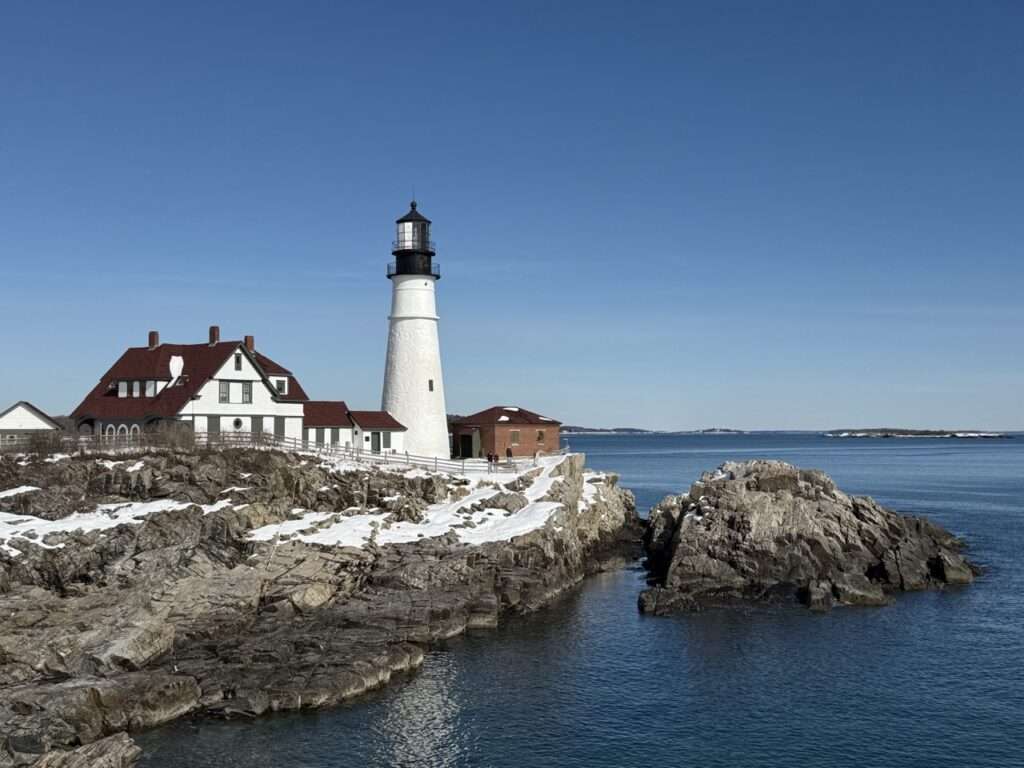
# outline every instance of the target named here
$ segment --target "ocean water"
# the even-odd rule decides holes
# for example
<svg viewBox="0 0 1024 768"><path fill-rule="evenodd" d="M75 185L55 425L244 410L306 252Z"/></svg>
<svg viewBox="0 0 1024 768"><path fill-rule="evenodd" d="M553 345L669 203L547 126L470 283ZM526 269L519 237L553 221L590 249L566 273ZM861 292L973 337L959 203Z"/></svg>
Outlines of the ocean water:
<svg viewBox="0 0 1024 768"><path fill-rule="evenodd" d="M429 653L422 669L381 690L333 711L272 716L249 722L183 721L139 735L144 766L517 766L898 766L1024 766L1024 436L1002 441L828 439L813 435L762 434L733 436L574 436L570 447L587 453L590 466L619 473L645 510L664 495L685 489L700 473L730 459L768 457L826 470L848 493L869 494L900 512L928 515L969 541L971 558L986 570L972 587L905 595L886 608L842 608L821 616L798 608L750 608L662 618L639 616L635 605L644 577L638 567L593 578L539 614L506 620L497 631L473 632Z"/></svg>

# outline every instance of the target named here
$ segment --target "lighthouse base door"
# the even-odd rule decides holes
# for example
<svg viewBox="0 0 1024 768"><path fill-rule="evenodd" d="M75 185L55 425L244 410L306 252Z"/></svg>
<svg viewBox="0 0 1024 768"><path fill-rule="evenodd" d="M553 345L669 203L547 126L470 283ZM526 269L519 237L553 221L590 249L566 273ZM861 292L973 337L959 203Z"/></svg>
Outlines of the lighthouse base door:
<svg viewBox="0 0 1024 768"><path fill-rule="evenodd" d="M381 432L371 432L371 450L374 454L380 453L381 447Z"/></svg>

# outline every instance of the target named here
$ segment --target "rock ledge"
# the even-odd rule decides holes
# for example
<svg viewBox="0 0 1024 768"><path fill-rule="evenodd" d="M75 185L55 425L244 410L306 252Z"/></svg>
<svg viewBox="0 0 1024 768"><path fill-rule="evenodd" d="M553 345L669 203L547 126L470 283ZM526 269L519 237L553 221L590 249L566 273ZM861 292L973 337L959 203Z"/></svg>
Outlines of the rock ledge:
<svg viewBox="0 0 1024 768"><path fill-rule="evenodd" d="M813 609L826 611L835 605L881 605L889 602L891 593L971 583L978 571L961 555L962 541L929 520L896 514L867 497L850 497L838 489L830 477L821 471L801 469L779 461L759 461L729 462L700 478L686 494L664 498L652 511L644 541L651 586L640 595L639 606L643 612L658 614L752 601L782 601L795 599Z"/></svg>

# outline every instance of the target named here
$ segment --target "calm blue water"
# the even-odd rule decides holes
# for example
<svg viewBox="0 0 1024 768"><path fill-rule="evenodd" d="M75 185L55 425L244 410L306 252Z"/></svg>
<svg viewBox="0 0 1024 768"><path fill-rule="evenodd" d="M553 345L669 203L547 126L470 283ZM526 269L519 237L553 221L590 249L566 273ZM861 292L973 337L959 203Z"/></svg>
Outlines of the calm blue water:
<svg viewBox="0 0 1024 768"><path fill-rule="evenodd" d="M539 615L509 620L498 631L473 633L431 653L419 673L343 708L320 713L281 715L250 722L185 722L140 735L145 766L591 766L611 768L621 766L1024 766L1024 437L1006 441L838 440L806 435L585 437L572 438L572 449L587 452L590 466L619 472L643 510L725 460L768 456L827 471L848 492L869 494L899 511L929 515L969 541L973 558L988 570L972 588L903 596L889 608L840 609L821 616L798 609L754 609L665 618L640 617L635 607L643 576L637 569L596 577Z"/></svg>

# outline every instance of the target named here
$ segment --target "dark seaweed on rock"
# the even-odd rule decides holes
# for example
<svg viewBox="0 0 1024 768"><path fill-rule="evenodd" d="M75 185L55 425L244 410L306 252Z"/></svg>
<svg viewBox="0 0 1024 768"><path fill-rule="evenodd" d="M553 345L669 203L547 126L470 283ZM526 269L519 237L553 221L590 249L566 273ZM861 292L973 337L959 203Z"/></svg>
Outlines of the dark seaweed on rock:
<svg viewBox="0 0 1024 768"><path fill-rule="evenodd" d="M978 571L961 555L962 543L949 532L923 518L904 516L887 510L868 497L851 497L840 491L826 474L776 461L728 462L712 473L704 473L687 494L667 497L652 510L644 541L651 586L640 595L640 610L656 614L752 601L775 601L795 598L812 609L827 610L834 605L882 605L889 601L891 593L971 583Z"/></svg>

